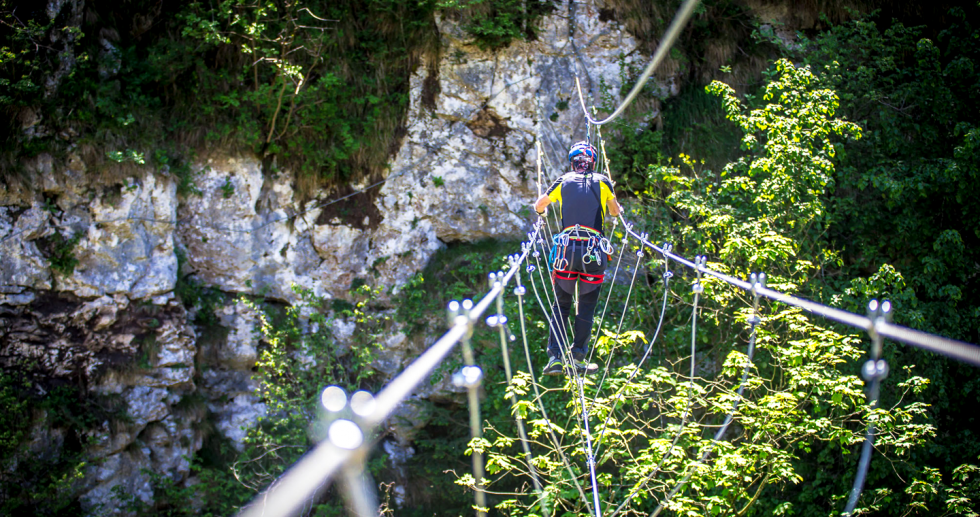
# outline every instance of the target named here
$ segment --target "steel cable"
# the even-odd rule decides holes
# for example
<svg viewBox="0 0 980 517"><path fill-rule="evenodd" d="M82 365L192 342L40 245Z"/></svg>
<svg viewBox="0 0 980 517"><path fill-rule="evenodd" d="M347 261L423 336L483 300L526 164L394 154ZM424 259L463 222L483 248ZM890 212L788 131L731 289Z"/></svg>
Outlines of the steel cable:
<svg viewBox="0 0 980 517"><path fill-rule="evenodd" d="M974 366L980 366L980 346L932 334L886 322L878 323L876 331L882 336L918 348L937 353ZM873 327L873 321L866 317L780 292L764 287L756 289L760 296L800 308L813 314L866 331ZM751 291L752 287L750 283L707 268L702 268L703 273L746 291ZM696 268L695 264L685 258L668 251L667 254L670 258L691 268ZM629 232L647 246L659 252L664 253L663 249L643 238L630 228Z"/></svg>
<svg viewBox="0 0 980 517"><path fill-rule="evenodd" d="M690 368L688 392L688 400L675 436L668 450L664 453L656 467L641 481L637 483L625 499L608 517L615 517L645 485L654 479L670 456L683 433L693 400L695 371L697 324L697 316L700 294L703 290L700 280L701 274L699 269L697 273L697 279L692 289L694 294L692 314L691 333L691 345ZM694 260L697 264L706 257L699 257Z"/></svg>
<svg viewBox="0 0 980 517"><path fill-rule="evenodd" d="M735 413L742 398L754 354L757 336L758 324L762 322L758 315L758 290L765 282L764 274L759 276L756 283L756 275L752 274L754 299L753 306L753 315L748 321L751 326L751 330L746 357L741 380L731 409L725 419L723 424L694 467L703 464L707 460L716 444L721 441L734 418ZM662 510L665 504L671 500L686 484L693 473L693 468L689 468L684 477L650 515L650 517L656 517Z"/></svg>
<svg viewBox="0 0 980 517"><path fill-rule="evenodd" d="M610 122L620 116L625 109L636 97L654 71L659 65L679 35L681 29L688 21L698 3L698 0L686 0L671 23L656 50L652 59L627 96L609 116L602 120L595 120L588 113L577 75L576 79L576 86L584 115L589 123L596 126L600 126Z"/></svg>

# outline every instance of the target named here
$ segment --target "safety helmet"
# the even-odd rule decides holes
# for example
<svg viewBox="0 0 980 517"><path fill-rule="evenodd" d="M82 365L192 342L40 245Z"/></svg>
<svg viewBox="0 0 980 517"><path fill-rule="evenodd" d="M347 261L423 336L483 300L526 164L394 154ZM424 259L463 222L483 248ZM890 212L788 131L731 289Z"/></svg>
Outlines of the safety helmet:
<svg viewBox="0 0 980 517"><path fill-rule="evenodd" d="M584 172L593 170L598 157L598 153L595 147L584 140L573 145L570 149L568 155L569 162L571 163L576 171Z"/></svg>

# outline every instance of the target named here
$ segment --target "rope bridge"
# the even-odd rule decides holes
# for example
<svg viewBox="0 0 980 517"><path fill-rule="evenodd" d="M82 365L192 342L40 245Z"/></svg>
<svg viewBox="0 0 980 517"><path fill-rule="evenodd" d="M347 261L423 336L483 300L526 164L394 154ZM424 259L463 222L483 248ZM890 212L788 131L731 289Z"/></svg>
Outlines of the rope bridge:
<svg viewBox="0 0 980 517"><path fill-rule="evenodd" d="M483 374L475 359L468 339L487 311L496 311L484 320L489 327L498 329L509 398L513 407L517 402L507 342L513 339L502 304L508 288L516 298L521 337L536 408L544 418L546 438L559 456L583 507L594 517L603 517L595 468L599 452L617 406L653 349L664 323L673 263L691 269L695 276L692 293L690 372L686 384L686 401L675 435L657 465L636 483L607 517L616 517L659 474L687 429L695 392L695 364L699 300L704 288L701 279L710 277L751 294L750 330L741 378L725 418L696 462L688 466L650 515L656 517L687 484L698 467L705 464L730 427L743 396L756 348L760 298L782 303L835 322L866 331L872 340L871 357L862 368L872 409L877 405L881 381L886 377L888 368L881 356L882 341L886 338L980 367L980 347L890 323L890 303L872 301L866 317L767 288L764 273L753 274L745 281L706 267L707 257L699 256L692 261L673 252L670 244L656 245L621 216L613 222L613 231L621 224L622 236L613 279L617 279L627 245L636 247L636 258L615 335L620 335L642 258L648 251L662 260L663 297L656 329L642 357L613 397L605 419L597 426L598 436L593 441L589 415L598 412L599 393L609 374L615 348L608 354L591 402L585 395L585 376L572 367L567 386L573 395L573 411L581 420L581 451L584 455L592 497L588 497L548 415L534 370L525 322L524 299L528 292L520 274L526 273L538 307L550 324L559 319L553 312L557 295L541 261L560 225L553 210L550 217L538 219L517 253L507 257L509 269L489 274L491 288L480 300L449 303L449 330L375 396L361 391L348 398L341 388L331 387L324 391L324 405L331 415L327 437L239 514L244 517L296 515L334 480L339 480L354 515L373 516L379 514L376 497L364 474L364 461L384 422L459 344L463 352L464 366L452 376L455 384L468 390L472 445L482 438L478 393ZM651 61L623 102L604 120L596 120L588 113L577 77L576 84L583 113L589 124L589 137L596 136L601 148L601 164L611 179L600 127L618 117L636 96L678 36L697 5L697 0L685 0L664 36ZM517 411L513 412L537 503L545 516L558 509L547 507L546 489L535 467L525 423ZM852 489L843 513L850 516L859 500L871 457L875 428L869 423ZM483 475L484 464L481 447L472 446L474 507L478 517L488 512ZM550 330L560 337L566 362L570 355L567 322ZM610 287L596 328L601 330L613 291ZM540 195L542 152L538 143L538 187ZM595 352L600 338L598 330L591 340L590 354Z"/></svg>

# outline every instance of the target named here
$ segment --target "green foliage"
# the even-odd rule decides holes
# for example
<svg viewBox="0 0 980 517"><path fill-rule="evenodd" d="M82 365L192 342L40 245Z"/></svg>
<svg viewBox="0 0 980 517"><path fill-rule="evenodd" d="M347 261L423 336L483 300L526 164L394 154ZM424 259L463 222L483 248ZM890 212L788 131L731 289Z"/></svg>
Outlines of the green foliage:
<svg viewBox="0 0 980 517"><path fill-rule="evenodd" d="M0 375L0 401L4 410L0 419L0 510L3 515L42 515L65 516L82 514L77 498L80 485L90 461L83 451L89 443L89 432L107 419L121 414L121 400L112 396L94 397L82 395L79 389L71 385L50 385L43 387L32 381L30 375L19 370L1 370ZM32 444L32 437L38 440Z"/></svg>
<svg viewBox="0 0 980 517"><path fill-rule="evenodd" d="M20 444L26 439L31 419L25 419L23 415L28 414L29 402L21 394L30 387L29 382L5 371L0 370L0 407L5 408L0 414L0 460L5 471L8 461L17 450Z"/></svg>
<svg viewBox="0 0 980 517"><path fill-rule="evenodd" d="M460 300L477 296L481 286L485 286L490 272L507 268L507 264L500 256L502 251L515 244L488 240L475 243L463 243L453 244L435 254L422 272L415 275L402 286L397 294L396 317L398 321L409 325L412 333L432 328L433 315L436 315L436 329L442 328L443 323L442 316L450 300Z"/></svg>
<svg viewBox="0 0 980 517"><path fill-rule="evenodd" d="M740 136L737 129L726 120L721 105L720 99L699 87L690 87L685 89L676 97L665 100L663 104L663 153L670 157L676 157L682 154L692 154L704 161L704 165L711 170L720 170L729 162L737 159ZM645 163L655 163L655 160L649 160Z"/></svg>
<svg viewBox="0 0 980 517"><path fill-rule="evenodd" d="M363 285L351 293L354 303L333 317L356 325L347 349L342 348L333 340L330 328L335 320L329 317L330 302L294 285L298 301L293 306L282 307L245 298L240 300L258 315L259 326L256 331L261 343L255 378L258 382L257 395L266 408L266 414L246 435L243 451L238 452L226 445L216 444L219 451L207 460L202 457L195 460L195 471L202 481L192 489L207 503L200 513L208 515L228 515L245 504L255 494L266 487L304 454L317 441L323 438L319 393L328 385L340 385L348 391L373 387L374 370L372 366L387 326L387 316L371 307L378 292ZM179 499L169 494L180 494L183 489L163 483L161 488L165 501ZM155 515L184 515L164 512L158 497ZM167 511L180 511L177 506Z"/></svg>
<svg viewBox="0 0 980 517"><path fill-rule="evenodd" d="M635 488L637 492L624 511L648 514L687 472L690 480L666 507L678 515L715 515L798 511L797 500L787 497L797 485L816 488L821 497L808 500L815 512L826 514L842 507L847 482L824 487L817 482L824 473L808 468L813 454L829 458L835 466L826 473L838 480L853 469L852 452L863 439L864 423L873 420L879 428L877 450L895 465L907 465L913 450L934 435L925 403L903 399L890 407L871 410L853 365L863 356L860 339L814 322L797 309L763 303L756 350L728 439L714 443L714 433L732 407L747 359L741 348L748 335L751 312L736 290L712 278L704 278L698 357L712 357L701 378L688 380L682 366L644 366L630 382L637 350L645 349L643 333L620 334L606 327L596 349L614 359L601 391L589 381L584 387L589 406L602 500L618 506ZM746 107L726 84L714 83L707 90L721 98L727 117L741 129L744 155L716 175L689 157L681 156L685 171L675 167L655 167L659 184L670 190L665 202L673 221L665 220L657 206L633 205L630 216L654 224L656 235L669 235L683 256L705 253L722 261L708 266L743 278L751 271L766 271L773 287L792 294L807 287L819 265L810 259L830 254L821 238L826 215L823 200L830 186L840 141L861 135L858 126L836 118L837 99L833 91L819 87L810 69L779 60L758 106ZM518 391L517 411L527 419L539 447L535 462L559 514L586 511L572 480L588 485L580 442L582 410L572 383L558 394L571 410L552 412L551 427L566 438L554 444L546 433L548 425L525 387ZM488 437L488 469L502 476L527 470L512 460L519 454L513 434L497 426ZM668 321L656 347L675 351L691 339L688 315L682 310ZM657 323L643 317L660 293L638 292L625 328L643 330ZM535 511L526 497L500 502L513 516ZM912 376L901 393L919 394L928 381ZM557 452L561 449L575 461L570 477ZM648 271L660 266L661 259L647 259ZM691 293L672 294L690 304ZM700 466L700 458L711 450L707 466ZM682 433L678 425L684 414L689 416ZM645 481L657 468L660 475Z"/></svg>
<svg viewBox="0 0 980 517"><path fill-rule="evenodd" d="M553 0L437 0L436 5L442 10L452 12L462 17L464 30L474 39L474 43L481 49L495 51L506 47L515 39L536 39L536 22L542 17L554 11L555 7Z"/></svg>
<svg viewBox="0 0 980 517"><path fill-rule="evenodd" d="M81 239L82 234L75 234L70 237L66 238L58 231L51 236L49 244L49 253L48 260L51 268L65 276L70 276L80 261L74 256L74 248Z"/></svg>
<svg viewBox="0 0 980 517"><path fill-rule="evenodd" d="M303 4L248 0L160 4L141 0L117 7L89 6L80 26L64 27L63 15L50 23L43 9L0 10L5 29L0 36L2 82L0 86L0 110L10 115L0 130L0 153L6 164L4 180L11 180L10 171L22 170L21 159L49 150L58 156L66 144L54 135L82 135L71 142L96 151L83 157L91 169L141 165L160 151L161 142L171 142L167 155L188 154L216 143L254 151L263 157L271 173L282 167L301 174L300 187L354 179L380 170L388 159L388 146L405 117L409 76L437 43L432 26L434 1L404 2L393 0L326 2ZM67 75L51 76L56 63L65 63ZM153 21L147 28L131 22L136 19Z"/></svg>
<svg viewBox="0 0 980 517"><path fill-rule="evenodd" d="M180 486L171 476L142 469L142 473L149 477L153 493L153 501L149 503L143 501L139 496L126 492L123 485L116 485L112 491L119 504L119 508L137 515L151 515L161 517L185 517L200 515L190 502L196 500L198 493L196 487Z"/></svg>
<svg viewBox="0 0 980 517"><path fill-rule="evenodd" d="M891 297L898 323L970 342L980 342L980 307L977 303L978 279L967 271L978 261L980 206L972 193L980 176L976 129L980 124L980 105L975 86L980 79L980 29L975 24L980 6L965 6L948 11L943 27L912 27L890 20L861 19L835 27L811 41L806 59L819 73L820 83L839 92L841 114L866 126L865 139L847 146L834 177L836 192L829 204L827 233L833 246L840 249L839 270L825 276L824 295L851 310L861 311L869 298ZM938 429L936 438L916 452L917 463L897 468L873 463L868 483L888 492L876 496L876 509L884 514L933 515L956 512L943 503L953 489L954 472L973 468L962 463L980 456L977 418L971 409L977 405L980 386L975 370L937 355L905 347L886 347L885 357L889 364L916 364L916 371L932 381L921 397L930 404L930 423ZM882 395L885 405L900 399L899 391L886 389ZM888 383L905 381L906 372L894 368Z"/></svg>
<svg viewBox="0 0 980 517"><path fill-rule="evenodd" d="M228 199L234 194L234 186L231 182L231 178L226 178L226 181L218 188L221 190L223 198Z"/></svg>

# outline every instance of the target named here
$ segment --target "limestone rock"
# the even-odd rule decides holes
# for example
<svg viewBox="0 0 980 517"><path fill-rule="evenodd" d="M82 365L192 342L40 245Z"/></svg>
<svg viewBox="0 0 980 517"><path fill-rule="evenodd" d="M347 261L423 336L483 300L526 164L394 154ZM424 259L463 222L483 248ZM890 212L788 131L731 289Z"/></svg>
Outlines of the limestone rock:
<svg viewBox="0 0 980 517"><path fill-rule="evenodd" d="M24 293L25 289L50 289L52 280L47 261L38 248L36 240L53 232L47 225L51 214L34 204L26 208L15 205L12 206L0 206L0 255L4 259L0 261L0 295L18 295ZM9 298L7 303L19 305L32 300L25 298Z"/></svg>
<svg viewBox="0 0 980 517"><path fill-rule="evenodd" d="M251 378L251 372L233 371L209 370L203 373L203 390L212 395L207 407L216 416L216 426L221 433L230 439L235 446L240 448L247 433L247 429L255 425L259 417L266 415L266 405L260 402L256 395L257 383Z"/></svg>
<svg viewBox="0 0 980 517"><path fill-rule="evenodd" d="M85 228L73 253L79 262L73 274L59 277L60 288L82 297L92 297L110 294L124 293L133 300L159 295L173 289L176 281L177 263L172 232L176 217L176 185L171 181L159 181L154 174L147 173L141 178L130 178L122 188L118 199L109 200L98 197L86 207L75 206L67 210L63 219L70 226Z"/></svg>
<svg viewBox="0 0 980 517"><path fill-rule="evenodd" d="M257 359L257 339L255 333L258 319L253 311L241 302L235 302L216 310L221 325L229 330L226 340L217 344L213 350L208 351L215 363L224 369L246 371L250 371Z"/></svg>

